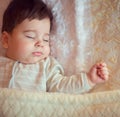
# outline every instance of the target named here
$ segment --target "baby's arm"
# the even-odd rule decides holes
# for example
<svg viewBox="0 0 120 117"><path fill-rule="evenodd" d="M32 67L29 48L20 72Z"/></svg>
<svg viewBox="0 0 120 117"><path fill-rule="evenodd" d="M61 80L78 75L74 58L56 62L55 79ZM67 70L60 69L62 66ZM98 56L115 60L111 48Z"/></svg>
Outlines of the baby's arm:
<svg viewBox="0 0 120 117"><path fill-rule="evenodd" d="M74 93L78 94L87 92L92 88L90 84L89 83L87 74L84 72L79 73L75 75L70 76L66 76L65 77L63 68L55 59L51 58L49 59L46 60L46 65L45 72L46 70L46 75L47 83L46 81L47 92L59 92L70 93Z"/></svg>
<svg viewBox="0 0 120 117"><path fill-rule="evenodd" d="M49 60L46 65L46 70L47 82L46 84L48 93L49 92L56 92L73 93L84 93L90 90L95 84L104 82L105 81L108 79L108 70L106 66L106 64L102 63L97 64L92 67L88 74L84 72L82 72L78 74L70 76L64 76L64 71L61 65L54 59L49 59Z"/></svg>
<svg viewBox="0 0 120 117"><path fill-rule="evenodd" d="M91 86L93 86L97 84L98 83L102 83L108 80L109 78L109 74L108 69L106 63L102 62L100 63L98 63L93 66L90 70L88 74L89 82Z"/></svg>

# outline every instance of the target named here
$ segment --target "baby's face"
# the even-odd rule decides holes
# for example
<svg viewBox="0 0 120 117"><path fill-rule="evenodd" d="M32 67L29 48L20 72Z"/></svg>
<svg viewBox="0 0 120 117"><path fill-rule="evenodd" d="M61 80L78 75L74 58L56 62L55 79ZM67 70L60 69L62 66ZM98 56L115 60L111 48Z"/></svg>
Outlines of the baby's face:
<svg viewBox="0 0 120 117"><path fill-rule="evenodd" d="M6 49L7 47L7 54L6 52L7 57L8 57L15 60L19 61L23 63L35 63L46 58L49 55L50 51L49 42L50 24L50 20L47 18L40 20L35 19L30 21L27 19L26 19L20 24L15 27L12 33L12 34L7 33L7 37L8 39Z"/></svg>

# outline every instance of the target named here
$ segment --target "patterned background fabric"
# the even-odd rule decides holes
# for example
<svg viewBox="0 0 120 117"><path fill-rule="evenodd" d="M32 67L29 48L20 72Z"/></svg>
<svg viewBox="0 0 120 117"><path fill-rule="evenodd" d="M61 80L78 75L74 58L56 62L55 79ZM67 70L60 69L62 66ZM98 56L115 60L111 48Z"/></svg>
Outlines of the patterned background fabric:
<svg viewBox="0 0 120 117"><path fill-rule="evenodd" d="M74 73L76 73L82 70L88 71L91 66L95 63L100 61L104 61L107 63L110 73L110 79L107 83L96 86L92 91L102 91L107 90L120 89L120 34L120 0L44 0L52 9L55 18L54 19L54 24L52 33L51 38L51 46L52 44L51 50L52 50L51 54L57 59L58 59L63 66L65 70L66 75L70 75ZM10 0L1 0L0 3L0 27L1 29L2 22L2 18L3 12L8 4ZM0 45L0 54L4 54L4 51Z"/></svg>

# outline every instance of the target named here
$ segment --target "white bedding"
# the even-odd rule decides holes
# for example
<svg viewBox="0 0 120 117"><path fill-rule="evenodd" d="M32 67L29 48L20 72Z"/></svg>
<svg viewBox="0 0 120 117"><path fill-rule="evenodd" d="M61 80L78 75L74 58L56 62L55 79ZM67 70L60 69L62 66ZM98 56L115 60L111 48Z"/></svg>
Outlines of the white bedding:
<svg viewBox="0 0 120 117"><path fill-rule="evenodd" d="M107 1L95 0L44 0L52 9L53 13L55 17L51 40L52 40L52 45L51 50L52 50L51 54L57 59L58 59L63 66L65 70L65 75L70 75L78 72L82 70L88 71L91 66L95 63L102 60L106 62L108 66L110 73L110 80L104 84L98 85L92 90L88 94L78 95L51 93L37 93L6 89L0 89L0 117L40 117L38 116L45 117L62 117L60 116L67 117L119 117L120 113L120 54L119 50L120 50L120 4L120 0L105 0ZM2 0L0 3L0 30L2 23L2 14L10 0ZM0 44L0 55L5 53Z"/></svg>
<svg viewBox="0 0 120 117"><path fill-rule="evenodd" d="M43 93L27 92L15 90L5 89L0 89L0 117L119 117L120 113L120 90L109 91L105 92L94 93L81 95L62 94L60 93Z"/></svg>

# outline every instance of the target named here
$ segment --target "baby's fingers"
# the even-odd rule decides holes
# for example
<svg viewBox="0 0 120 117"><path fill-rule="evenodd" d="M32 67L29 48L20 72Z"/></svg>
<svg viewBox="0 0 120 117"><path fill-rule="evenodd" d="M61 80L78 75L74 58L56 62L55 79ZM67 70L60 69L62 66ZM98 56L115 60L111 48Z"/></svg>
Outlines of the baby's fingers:
<svg viewBox="0 0 120 117"><path fill-rule="evenodd" d="M104 68L98 69L98 75L104 80L108 80L109 74L108 69L106 67L102 67Z"/></svg>
<svg viewBox="0 0 120 117"><path fill-rule="evenodd" d="M98 69L100 68L107 67L106 63L102 62L101 63L97 63L96 65Z"/></svg>

